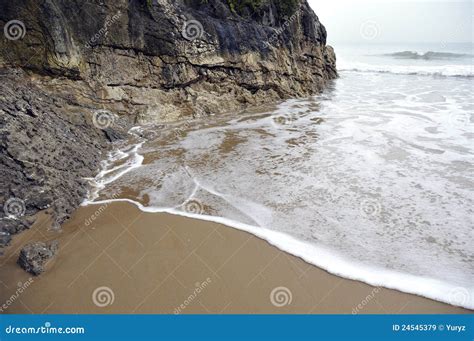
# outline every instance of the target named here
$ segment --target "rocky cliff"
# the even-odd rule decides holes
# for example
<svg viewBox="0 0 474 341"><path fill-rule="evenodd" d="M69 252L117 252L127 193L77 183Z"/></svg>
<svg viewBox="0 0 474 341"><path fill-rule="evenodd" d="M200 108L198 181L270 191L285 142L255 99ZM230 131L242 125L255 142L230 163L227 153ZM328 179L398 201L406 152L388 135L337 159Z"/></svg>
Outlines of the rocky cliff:
<svg viewBox="0 0 474 341"><path fill-rule="evenodd" d="M288 0L267 1L263 0L107 0L86 1L79 0L2 0L0 6L0 20L4 25L14 18L24 24L24 37L16 40L3 39L1 43L1 55L6 63L18 65L42 74L84 81L116 112L131 115L138 121L173 120L196 113L203 114L237 110L247 106L294 96L305 96L321 89L326 81L336 76L334 51L326 43L326 30L306 1Z"/></svg>
<svg viewBox="0 0 474 341"><path fill-rule="evenodd" d="M194 116L238 111L250 106L297 96L306 96L321 90L327 81L337 76L333 49L326 45L326 30L305 0L15 0L0 0L0 22L4 33L0 41L1 100L0 105L0 170L2 174L0 193L0 223L0 246L8 241L11 234L31 225L30 216L40 210L51 207L55 210L57 224L61 224L79 203L86 192L83 177L91 176L98 168L109 141L119 138L130 124L175 120ZM100 109L118 116L113 127L98 126L95 115ZM7 203L10 198L20 199L21 205L9 203L10 207L22 214L20 219L9 214Z"/></svg>

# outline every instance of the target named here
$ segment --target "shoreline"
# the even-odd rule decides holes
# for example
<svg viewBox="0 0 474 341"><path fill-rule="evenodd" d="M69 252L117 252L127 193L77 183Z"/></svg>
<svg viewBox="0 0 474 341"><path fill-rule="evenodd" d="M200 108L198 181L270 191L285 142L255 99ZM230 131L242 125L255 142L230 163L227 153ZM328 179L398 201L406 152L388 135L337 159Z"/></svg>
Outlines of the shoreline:
<svg viewBox="0 0 474 341"><path fill-rule="evenodd" d="M448 295L450 299L471 299L469 293L466 288L449 284L432 278L428 278L375 267L367 266L350 261L346 258L325 248L312 245L299 240L287 234L230 220L226 218L199 214L173 209L165 209L149 207L131 199L122 198L97 201L84 201L88 205L98 205L102 206L117 202L128 203L137 207L140 211L148 213L169 214L218 224L247 233L278 249L302 260L306 263L321 269L333 275L349 280L358 281L377 288L381 287L427 298L432 300L466 309L471 309L465 306L455 304L445 299L446 295L439 299L439 291L446 291L448 286L452 286ZM412 289L421 283L425 291L421 289ZM430 288L430 292L426 293L426 288ZM391 283L390 287L384 284Z"/></svg>
<svg viewBox="0 0 474 341"><path fill-rule="evenodd" d="M243 313L340 313L344 314L391 313L399 314L406 313L472 313L472 311L425 298L336 276L282 250L253 234L220 224L164 213L145 213L127 202L109 202L93 222L85 223L98 208L93 205L79 207L61 233L48 230L48 216L42 215L33 227L16 238L3 256L0 268L3 289L0 295L1 302L9 300L20 287L18 283L32 282L3 312L8 313ZM37 277L32 277L16 265L17 247L32 239L45 241L59 239L60 252L48 266L48 271ZM94 303L94 294L98 295Z"/></svg>

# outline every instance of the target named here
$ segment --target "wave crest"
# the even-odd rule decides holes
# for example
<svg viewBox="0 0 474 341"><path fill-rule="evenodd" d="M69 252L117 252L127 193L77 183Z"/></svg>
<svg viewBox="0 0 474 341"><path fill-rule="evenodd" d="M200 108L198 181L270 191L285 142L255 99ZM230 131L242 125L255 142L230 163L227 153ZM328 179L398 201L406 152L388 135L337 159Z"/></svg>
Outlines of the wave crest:
<svg viewBox="0 0 474 341"><path fill-rule="evenodd" d="M429 51L425 53L420 53L413 51L403 51L399 52L396 52L382 55L385 56L391 57L399 59L426 60L442 60L451 59L468 58L473 56L470 54L465 54L445 52L439 52Z"/></svg>
<svg viewBox="0 0 474 341"><path fill-rule="evenodd" d="M458 77L469 78L474 77L473 69L471 65L449 65L435 66L419 65L415 66L411 65L406 66L398 65L379 65L360 63L350 63L339 66L339 71L366 72L371 73L384 73L402 75L440 76L441 77Z"/></svg>

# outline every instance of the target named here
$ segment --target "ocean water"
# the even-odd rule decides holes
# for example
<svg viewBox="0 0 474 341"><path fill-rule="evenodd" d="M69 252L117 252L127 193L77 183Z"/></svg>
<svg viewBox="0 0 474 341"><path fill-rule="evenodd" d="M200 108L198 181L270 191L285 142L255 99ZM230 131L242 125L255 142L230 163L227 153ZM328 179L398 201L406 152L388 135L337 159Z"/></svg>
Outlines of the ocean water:
<svg viewBox="0 0 474 341"><path fill-rule="evenodd" d="M452 304L474 309L474 164L474 110L472 60L472 44L449 46L406 45L336 46L340 78L330 83L324 93L310 98L292 99L262 111L206 117L178 123L133 128L127 145L118 145L95 179L90 179L94 187L84 205L126 199L147 212L168 212L218 222L253 233L282 249L337 275L424 296Z"/></svg>
<svg viewBox="0 0 474 341"><path fill-rule="evenodd" d="M423 43L421 44L396 44L348 45L336 46L338 61L338 70L345 71L372 72L411 75L456 76L473 76L473 63L474 53L473 44L463 43L457 43L435 44Z"/></svg>

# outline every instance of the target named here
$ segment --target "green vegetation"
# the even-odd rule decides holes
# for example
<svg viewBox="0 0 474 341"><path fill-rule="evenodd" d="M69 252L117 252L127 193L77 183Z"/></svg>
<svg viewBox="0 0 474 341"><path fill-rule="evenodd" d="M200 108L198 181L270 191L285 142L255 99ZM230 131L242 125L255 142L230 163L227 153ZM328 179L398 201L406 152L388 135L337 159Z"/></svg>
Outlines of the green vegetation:
<svg viewBox="0 0 474 341"><path fill-rule="evenodd" d="M282 14L290 16L290 15L294 14L294 13L298 7L299 1L300 0L275 0L277 6L279 10Z"/></svg>
<svg viewBox="0 0 474 341"><path fill-rule="evenodd" d="M259 9L261 5L266 1L264 0L227 0L227 2L231 9L233 13L241 14L245 8L249 8L253 11L255 11Z"/></svg>

